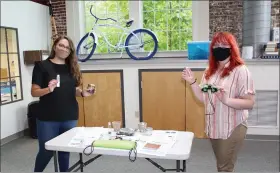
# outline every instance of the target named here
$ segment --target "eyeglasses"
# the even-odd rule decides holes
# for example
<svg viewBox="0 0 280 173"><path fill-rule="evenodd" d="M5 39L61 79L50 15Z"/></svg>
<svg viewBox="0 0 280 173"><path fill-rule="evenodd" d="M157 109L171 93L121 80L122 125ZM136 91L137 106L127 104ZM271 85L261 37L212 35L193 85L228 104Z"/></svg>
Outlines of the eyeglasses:
<svg viewBox="0 0 280 173"><path fill-rule="evenodd" d="M69 46L66 46L60 43L59 45L58 43L58 46L68 52L72 51L71 50Z"/></svg>

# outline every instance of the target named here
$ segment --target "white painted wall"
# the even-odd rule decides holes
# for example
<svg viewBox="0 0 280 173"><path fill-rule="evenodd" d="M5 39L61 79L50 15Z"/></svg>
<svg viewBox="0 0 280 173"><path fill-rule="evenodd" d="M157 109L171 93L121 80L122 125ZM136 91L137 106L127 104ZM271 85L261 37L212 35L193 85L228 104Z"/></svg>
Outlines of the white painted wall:
<svg viewBox="0 0 280 173"><path fill-rule="evenodd" d="M12 27L18 29L18 33L20 56L21 69L23 94L23 101L21 101L1 106L1 139L14 134L23 130L27 128L27 106L29 102L33 100L33 99L30 93L33 66L28 66L24 65L23 54L23 50L48 50L48 46L50 42L50 27L48 7L29 1L1 1L1 26Z"/></svg>
<svg viewBox="0 0 280 173"><path fill-rule="evenodd" d="M209 1L192 1L192 24L193 28L192 33L193 31L193 41L202 41L209 40Z"/></svg>

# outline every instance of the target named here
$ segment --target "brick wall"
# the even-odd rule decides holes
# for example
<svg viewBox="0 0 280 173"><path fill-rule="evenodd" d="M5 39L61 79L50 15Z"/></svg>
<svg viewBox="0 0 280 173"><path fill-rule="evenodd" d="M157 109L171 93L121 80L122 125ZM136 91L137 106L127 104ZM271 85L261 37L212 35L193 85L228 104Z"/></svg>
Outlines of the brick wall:
<svg viewBox="0 0 280 173"><path fill-rule="evenodd" d="M237 39L240 44L242 41L242 27L243 7L243 0L229 0L221 1L213 0L209 0L209 14L210 40L215 32L223 31L227 31L233 33L233 34Z"/></svg>
<svg viewBox="0 0 280 173"><path fill-rule="evenodd" d="M280 10L279 12L280 6L280 1L278 0L272 0L272 7L271 11L272 21L272 26L275 27L280 27Z"/></svg>
<svg viewBox="0 0 280 173"><path fill-rule="evenodd" d="M227 31L233 33L237 39L238 42L241 47L242 43L242 36L243 14L243 0L229 0L221 1L213 0L209 0L209 10L210 14L209 15L210 39L211 39L214 33L220 31ZM275 27L279 27L280 15L279 11L280 5L279 0L272 0L272 7L271 12L272 20L275 21L271 24Z"/></svg>
<svg viewBox="0 0 280 173"><path fill-rule="evenodd" d="M66 7L65 0L52 0L53 12L56 24L57 31L58 35L67 35L67 31L66 18ZM54 36L54 28L52 28L52 33Z"/></svg>

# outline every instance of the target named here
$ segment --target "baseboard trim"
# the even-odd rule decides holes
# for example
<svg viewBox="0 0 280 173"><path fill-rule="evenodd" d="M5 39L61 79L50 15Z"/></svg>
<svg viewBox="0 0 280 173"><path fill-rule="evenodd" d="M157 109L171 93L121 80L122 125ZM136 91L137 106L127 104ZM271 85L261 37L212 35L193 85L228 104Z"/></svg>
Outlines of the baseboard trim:
<svg viewBox="0 0 280 173"><path fill-rule="evenodd" d="M2 146L12 141L21 137L26 136L29 134L29 129L24 129L26 130L21 131L9 136L2 139L1 140L1 146Z"/></svg>
<svg viewBox="0 0 280 173"><path fill-rule="evenodd" d="M279 141L279 135L259 135L247 134L246 137L245 141L246 140L254 140L258 141L256 140L265 141Z"/></svg>

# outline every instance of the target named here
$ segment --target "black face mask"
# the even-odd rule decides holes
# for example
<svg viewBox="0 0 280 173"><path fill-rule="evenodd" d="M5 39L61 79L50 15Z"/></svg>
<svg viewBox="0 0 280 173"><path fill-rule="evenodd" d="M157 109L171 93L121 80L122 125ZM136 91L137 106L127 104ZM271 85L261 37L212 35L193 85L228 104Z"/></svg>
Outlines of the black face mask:
<svg viewBox="0 0 280 173"><path fill-rule="evenodd" d="M223 61L229 57L231 52L230 53L230 48L223 48L220 47L212 49L213 53L213 55L216 61Z"/></svg>

